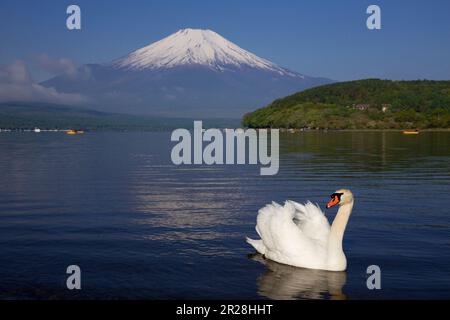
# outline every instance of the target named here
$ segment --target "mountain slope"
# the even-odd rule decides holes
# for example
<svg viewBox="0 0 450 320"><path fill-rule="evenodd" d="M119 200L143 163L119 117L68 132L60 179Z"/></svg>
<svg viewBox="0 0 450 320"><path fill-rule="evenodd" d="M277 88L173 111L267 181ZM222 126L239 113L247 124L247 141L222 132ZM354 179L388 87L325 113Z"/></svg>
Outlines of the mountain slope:
<svg viewBox="0 0 450 320"><path fill-rule="evenodd" d="M421 128L450 128L450 81L397 81L373 79L366 79L325 85L306 90L273 102L268 106L245 115L242 122L244 126L255 127L304 128L358 129L382 129Z"/></svg>
<svg viewBox="0 0 450 320"><path fill-rule="evenodd" d="M85 65L79 68L75 74L59 76L44 82L43 85L68 93L80 93L89 97L92 102L90 107L101 111L168 116L199 117L239 117L243 114L282 96L320 84L331 82L331 80L305 76L278 66L243 49L210 30L183 29L155 43L148 45L110 63Z"/></svg>

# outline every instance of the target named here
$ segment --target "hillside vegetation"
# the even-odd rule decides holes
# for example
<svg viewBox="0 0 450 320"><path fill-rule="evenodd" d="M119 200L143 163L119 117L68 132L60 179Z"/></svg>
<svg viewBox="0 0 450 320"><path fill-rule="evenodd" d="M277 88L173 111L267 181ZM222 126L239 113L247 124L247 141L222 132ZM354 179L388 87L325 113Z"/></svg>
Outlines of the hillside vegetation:
<svg viewBox="0 0 450 320"><path fill-rule="evenodd" d="M155 117L143 115L133 115L113 113L108 113L68 106L62 106L50 104L38 103L33 104L15 102L17 103L6 103L0 104L0 129L10 129L14 130L39 128L44 129L72 129L95 130L143 131L164 130L179 128L192 128L194 119L182 118L175 118ZM203 127L232 127L239 124L239 119L227 119L218 118L214 119L204 119Z"/></svg>
<svg viewBox="0 0 450 320"><path fill-rule="evenodd" d="M450 128L450 81L431 81L427 80L411 81L397 81L373 79L334 83L309 89L275 101L268 106L247 114L243 118L242 122L244 126L258 128L266 127L283 128L376 129L431 128Z"/></svg>

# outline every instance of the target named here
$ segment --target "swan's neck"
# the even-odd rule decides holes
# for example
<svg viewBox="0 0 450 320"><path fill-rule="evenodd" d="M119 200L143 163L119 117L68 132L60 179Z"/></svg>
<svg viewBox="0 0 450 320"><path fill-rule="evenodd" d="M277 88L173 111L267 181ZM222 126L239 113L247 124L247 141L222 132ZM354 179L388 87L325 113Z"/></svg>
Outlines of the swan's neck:
<svg viewBox="0 0 450 320"><path fill-rule="evenodd" d="M345 256L343 252L342 243L344 234L353 206L353 201L346 204L341 205L333 222L331 228L328 243L328 264L346 264Z"/></svg>

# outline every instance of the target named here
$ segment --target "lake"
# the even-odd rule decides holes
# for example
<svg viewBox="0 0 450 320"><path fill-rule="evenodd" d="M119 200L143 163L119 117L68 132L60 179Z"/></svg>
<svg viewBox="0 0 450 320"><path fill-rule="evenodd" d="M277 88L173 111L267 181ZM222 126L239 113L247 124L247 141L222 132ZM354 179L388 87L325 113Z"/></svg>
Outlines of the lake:
<svg viewBox="0 0 450 320"><path fill-rule="evenodd" d="M280 134L280 170L276 176L259 176L259 165L176 166L171 163L170 153L174 143L170 142L170 132L89 132L83 135L70 136L62 133L0 133L0 253L0 299L282 299L450 299L450 132L423 132L418 135L404 135L398 132L309 132ZM346 272L329 272L289 267L262 259L245 241L245 236L256 237L255 227L257 210L273 200L279 202L290 199L300 202L311 200L324 208L330 194L343 187L353 190L355 207L344 237L344 248L349 266ZM80 266L82 273L82 289L70 291L66 287L66 267L74 264ZM381 290L368 290L366 269L370 264L381 267ZM335 217L336 209L325 211L330 221Z"/></svg>

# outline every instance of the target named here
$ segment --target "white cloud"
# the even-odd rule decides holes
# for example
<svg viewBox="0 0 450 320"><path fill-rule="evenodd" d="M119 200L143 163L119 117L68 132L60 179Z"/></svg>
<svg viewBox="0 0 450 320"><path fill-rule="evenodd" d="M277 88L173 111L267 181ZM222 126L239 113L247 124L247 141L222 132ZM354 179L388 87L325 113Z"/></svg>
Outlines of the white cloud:
<svg viewBox="0 0 450 320"><path fill-rule="evenodd" d="M39 68L48 72L52 74L58 74L75 75L77 71L77 68L75 64L71 59L67 58L52 58L45 54L41 54L34 58Z"/></svg>
<svg viewBox="0 0 450 320"><path fill-rule="evenodd" d="M80 94L72 93L65 93L59 92L53 88L49 87L45 87L33 81L25 63L21 60L17 60L9 65L4 66L0 66L0 102L12 102L16 101L23 102L41 102L61 104L77 105L87 102L87 98ZM61 63L58 65L53 65L49 62L49 67L70 69L70 64Z"/></svg>
<svg viewBox="0 0 450 320"><path fill-rule="evenodd" d="M19 84L28 84L32 82L32 80L27 68L24 62L20 60L17 60L10 64L6 66L0 67L0 84L4 83Z"/></svg>

